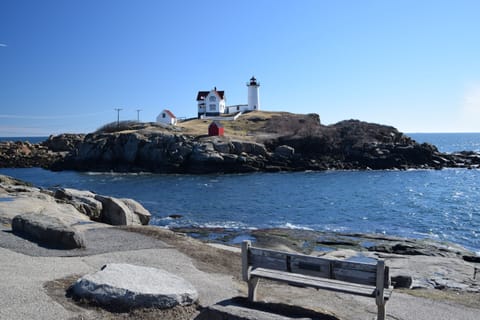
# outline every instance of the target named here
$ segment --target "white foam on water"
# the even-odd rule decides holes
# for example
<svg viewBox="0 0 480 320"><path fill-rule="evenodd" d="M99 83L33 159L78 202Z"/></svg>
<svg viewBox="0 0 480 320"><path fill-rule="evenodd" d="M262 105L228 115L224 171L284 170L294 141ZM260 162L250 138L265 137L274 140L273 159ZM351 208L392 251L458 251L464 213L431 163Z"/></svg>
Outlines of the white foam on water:
<svg viewBox="0 0 480 320"><path fill-rule="evenodd" d="M299 225L296 225L288 222L280 226L280 228L292 229L303 230L314 230L314 229L307 227Z"/></svg>
<svg viewBox="0 0 480 320"><path fill-rule="evenodd" d="M137 176L152 175L155 173L147 172L117 172L107 171L103 172L87 171L88 172L83 172L83 174L91 176Z"/></svg>

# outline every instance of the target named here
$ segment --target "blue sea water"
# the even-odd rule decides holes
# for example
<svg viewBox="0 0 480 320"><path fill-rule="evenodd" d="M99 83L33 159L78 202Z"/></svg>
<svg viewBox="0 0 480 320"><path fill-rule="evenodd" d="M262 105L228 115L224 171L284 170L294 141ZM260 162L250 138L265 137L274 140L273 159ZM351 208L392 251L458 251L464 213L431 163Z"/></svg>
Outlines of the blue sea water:
<svg viewBox="0 0 480 320"><path fill-rule="evenodd" d="M48 139L48 137L36 136L38 137L0 137L0 142L10 141L14 142L19 141L23 141L23 142L27 141L31 143L40 143Z"/></svg>
<svg viewBox="0 0 480 320"><path fill-rule="evenodd" d="M461 151L471 151L480 152L480 133L410 133L406 135L412 137L416 141L420 143L427 142L432 144L438 147L439 151L443 152L450 153Z"/></svg>
<svg viewBox="0 0 480 320"><path fill-rule="evenodd" d="M153 215L152 224L163 226L223 227L237 229L277 227L335 231L342 232L371 232L418 238L431 238L436 240L454 242L480 253L480 170L456 169L392 171L344 171L210 175L173 175L60 172L52 172L37 168L25 169L0 169L0 173L16 177L46 188L59 186L89 190L118 197L134 198L144 205ZM435 143L444 152L471 150L480 143L480 133L473 139L469 133L464 139L472 144L447 137L461 147ZM170 219L169 215L182 215L181 219ZM428 139L445 139L432 134ZM413 138L422 143L418 136Z"/></svg>

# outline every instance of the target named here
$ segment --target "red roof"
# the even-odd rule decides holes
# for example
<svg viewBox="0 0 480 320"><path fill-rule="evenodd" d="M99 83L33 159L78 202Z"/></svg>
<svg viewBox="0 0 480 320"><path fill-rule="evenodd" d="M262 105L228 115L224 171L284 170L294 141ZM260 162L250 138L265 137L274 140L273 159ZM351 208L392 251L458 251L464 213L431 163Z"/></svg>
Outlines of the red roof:
<svg viewBox="0 0 480 320"><path fill-rule="evenodd" d="M163 111L163 112L167 114L172 118L176 118L176 117L170 110L166 109Z"/></svg>
<svg viewBox="0 0 480 320"><path fill-rule="evenodd" d="M212 126L216 126L218 128L222 128L224 127L220 122L214 121L208 126L210 127Z"/></svg>
<svg viewBox="0 0 480 320"><path fill-rule="evenodd" d="M198 101L203 100L205 99L209 92L210 91L199 91L197 95L197 99L196 100Z"/></svg>
<svg viewBox="0 0 480 320"><path fill-rule="evenodd" d="M205 100L206 96L212 91L199 91L197 95L197 97L196 101L198 101ZM221 99L224 99L224 91L211 90Z"/></svg>

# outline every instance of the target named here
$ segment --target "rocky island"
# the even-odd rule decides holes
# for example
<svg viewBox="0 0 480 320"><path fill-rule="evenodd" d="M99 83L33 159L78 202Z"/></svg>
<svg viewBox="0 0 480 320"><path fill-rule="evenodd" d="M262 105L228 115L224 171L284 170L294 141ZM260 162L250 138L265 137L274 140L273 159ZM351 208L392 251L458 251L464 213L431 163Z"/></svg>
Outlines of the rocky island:
<svg viewBox="0 0 480 320"><path fill-rule="evenodd" d="M370 170L419 168L438 169L450 167L477 168L480 164L480 155L472 152L462 152L451 154L439 152L435 146L427 143L420 144L393 127L354 120L347 120L331 125L322 125L317 114L294 114L282 112L263 112L257 111L244 114L235 121L220 121L226 130L223 136L207 136L210 119L190 119L173 126L161 125L157 123L144 123L130 122L108 125L94 133L86 134L64 134L52 137L40 144L31 144L27 142L0 142L0 167L42 167L53 170L140 172L144 171L162 173L225 173L321 170Z"/></svg>

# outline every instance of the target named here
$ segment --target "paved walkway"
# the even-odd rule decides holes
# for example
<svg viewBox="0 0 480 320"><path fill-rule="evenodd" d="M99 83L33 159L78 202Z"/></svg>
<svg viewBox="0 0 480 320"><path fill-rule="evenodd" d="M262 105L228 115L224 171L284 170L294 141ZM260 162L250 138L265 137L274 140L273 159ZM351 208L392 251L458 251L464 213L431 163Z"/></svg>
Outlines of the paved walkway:
<svg viewBox="0 0 480 320"><path fill-rule="evenodd" d="M145 266L158 267L184 278L195 286L199 292L201 305L206 306L238 296L246 296L239 288L245 288L230 276L216 273L203 272L196 267L192 259L164 242L150 237L113 228L96 228L87 231L86 236L89 249L66 251L44 248L15 236L4 225L0 231L0 274L3 278L0 282L0 319L67 319L81 316L90 319L93 311L81 308L72 303L62 303L48 295L44 285L51 281L74 275L81 275L99 270L106 263L127 263ZM375 319L376 307L373 299L281 285L274 283L262 283L258 292L261 301L294 305L320 311L325 310L343 319L356 320ZM480 312L480 300L477 308L470 308L452 303L415 297L394 291L392 298L387 304L387 319L406 320L450 320L454 319L471 320L478 320Z"/></svg>
<svg viewBox="0 0 480 320"><path fill-rule="evenodd" d="M23 253L16 252L2 247L6 244L3 240L14 235L10 234L0 236L0 273L2 277L0 284L1 297L0 302L0 319L66 319L81 315L88 315L90 311L76 307L73 303L70 308L66 308L49 296L44 286L47 282L73 275L81 275L99 270L104 265L108 263L124 263L161 268L184 278L195 286L199 292L201 305L212 305L218 301L238 295L238 291L233 286L232 277L224 275L206 273L197 269L190 258L161 241L134 233L108 228L104 230L99 230L97 235L87 237L91 241L96 237L107 237L95 245L97 253L91 252L79 252L76 256L59 257L61 250L55 250L47 254L48 249L25 243L23 239L16 239L23 244L16 246L22 248ZM113 245L118 250L110 251ZM124 251L119 251L119 247L123 247ZM155 248L141 248L150 246ZM27 248L32 249L29 253Z"/></svg>

